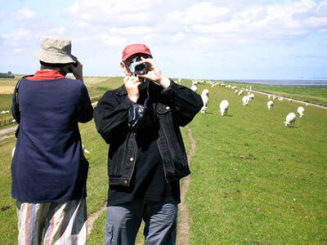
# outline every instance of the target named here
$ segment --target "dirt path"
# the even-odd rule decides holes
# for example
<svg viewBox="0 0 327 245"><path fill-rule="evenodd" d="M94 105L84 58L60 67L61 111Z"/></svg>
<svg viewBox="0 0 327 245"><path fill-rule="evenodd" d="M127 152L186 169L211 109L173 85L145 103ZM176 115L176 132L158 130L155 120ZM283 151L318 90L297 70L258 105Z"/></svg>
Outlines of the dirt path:
<svg viewBox="0 0 327 245"><path fill-rule="evenodd" d="M185 201L185 197L189 187L191 181L190 176L187 176L183 181L181 191L181 203L179 206L179 222L177 238L177 245L185 245L189 244L189 235L190 221L189 212ZM193 137L191 129L187 127L188 132L188 136L190 140L191 144L191 148L188 154L188 160L190 164L193 154L194 156L196 146L196 142L194 138Z"/></svg>
<svg viewBox="0 0 327 245"><path fill-rule="evenodd" d="M15 126L11 127L0 130L0 136L4 135L8 133L15 132L15 130L16 130L18 126L17 125Z"/></svg>
<svg viewBox="0 0 327 245"><path fill-rule="evenodd" d="M88 237L89 237L92 231L94 223L103 212L107 209L107 205L105 204L102 208L89 216L87 220L88 232Z"/></svg>
<svg viewBox="0 0 327 245"><path fill-rule="evenodd" d="M308 106L319 107L317 108L327 109L327 107L325 106L320 105L307 102L294 99L290 98L277 95L275 96L280 97L284 99L285 100L292 99L292 102L298 103L306 105L307 104ZM272 95L274 94L258 91L256 90L252 90L253 92L265 95Z"/></svg>

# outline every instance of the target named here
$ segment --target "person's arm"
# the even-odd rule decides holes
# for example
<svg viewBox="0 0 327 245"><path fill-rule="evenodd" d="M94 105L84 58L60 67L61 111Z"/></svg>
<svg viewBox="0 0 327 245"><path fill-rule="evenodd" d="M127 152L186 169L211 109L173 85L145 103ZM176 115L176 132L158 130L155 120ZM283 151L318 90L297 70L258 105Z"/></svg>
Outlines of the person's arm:
<svg viewBox="0 0 327 245"><path fill-rule="evenodd" d="M88 91L85 85L83 83L81 94L80 106L79 113L79 122L85 123L86 122L90 121L93 117L93 109L88 92Z"/></svg>
<svg viewBox="0 0 327 245"><path fill-rule="evenodd" d="M101 136L105 139L105 141L109 144L111 143L111 139L116 135L120 133L128 127L128 111L130 107L133 102L127 97L124 97L120 103L116 100L112 91L107 91L104 95L99 101L95 109L93 114L96 127Z"/></svg>
<svg viewBox="0 0 327 245"><path fill-rule="evenodd" d="M173 109L174 114L177 121L180 126L184 126L189 123L200 110L202 108L203 104L201 96L196 93L190 89L186 87L176 84L172 79L170 85L167 89L161 90L163 95L168 97L171 105Z"/></svg>
<svg viewBox="0 0 327 245"><path fill-rule="evenodd" d="M190 89L186 87L179 85L175 83L167 77L163 75L158 66L152 58L146 59L142 58L143 62L148 66L148 73L144 75L139 76L150 80L159 85L163 88L162 93L163 97L168 97L168 98L169 104L173 107L173 111L178 124L181 126L184 126L191 121L194 117L200 110L203 105L203 103L200 95L199 95Z"/></svg>

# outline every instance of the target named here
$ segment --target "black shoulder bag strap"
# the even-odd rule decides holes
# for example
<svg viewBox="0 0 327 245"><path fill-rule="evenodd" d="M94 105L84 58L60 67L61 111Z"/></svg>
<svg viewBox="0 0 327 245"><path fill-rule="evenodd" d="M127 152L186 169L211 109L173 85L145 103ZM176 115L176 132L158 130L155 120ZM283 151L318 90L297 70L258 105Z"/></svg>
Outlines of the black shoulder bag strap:
<svg viewBox="0 0 327 245"><path fill-rule="evenodd" d="M14 104L15 110L18 115L18 117L19 119L17 120L18 126L15 133L16 138L17 138L19 130L20 116L19 107L19 88L23 79L30 76L34 76L32 75L26 75L28 76L24 76L20 79L18 81L16 84L15 89L15 102Z"/></svg>

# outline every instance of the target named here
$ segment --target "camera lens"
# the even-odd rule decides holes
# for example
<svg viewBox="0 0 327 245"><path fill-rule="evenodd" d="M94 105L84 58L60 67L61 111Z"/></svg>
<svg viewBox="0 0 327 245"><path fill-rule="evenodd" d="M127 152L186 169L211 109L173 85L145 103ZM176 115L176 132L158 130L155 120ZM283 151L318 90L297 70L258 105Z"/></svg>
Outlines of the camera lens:
<svg viewBox="0 0 327 245"><path fill-rule="evenodd" d="M144 63L142 63L137 65L136 65L134 69L135 69L135 73L138 75L143 75L147 73L148 72L147 67Z"/></svg>

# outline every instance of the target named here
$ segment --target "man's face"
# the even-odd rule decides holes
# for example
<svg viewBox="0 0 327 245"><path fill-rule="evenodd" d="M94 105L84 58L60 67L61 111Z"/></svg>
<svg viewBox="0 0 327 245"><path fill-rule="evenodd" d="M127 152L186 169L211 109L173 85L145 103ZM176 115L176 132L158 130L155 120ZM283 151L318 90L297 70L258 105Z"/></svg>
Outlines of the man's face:
<svg viewBox="0 0 327 245"><path fill-rule="evenodd" d="M133 63L133 59L137 57L150 58L150 56L146 54L136 54L130 57L126 60L122 62L121 61L121 66L122 70L125 74L127 76L131 76L133 75L129 68L132 63Z"/></svg>

